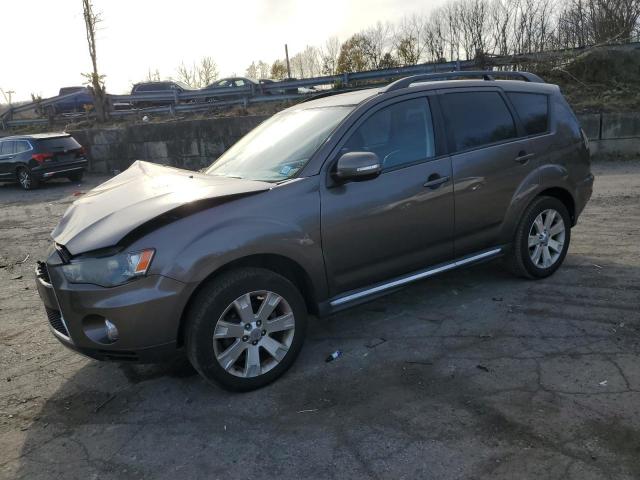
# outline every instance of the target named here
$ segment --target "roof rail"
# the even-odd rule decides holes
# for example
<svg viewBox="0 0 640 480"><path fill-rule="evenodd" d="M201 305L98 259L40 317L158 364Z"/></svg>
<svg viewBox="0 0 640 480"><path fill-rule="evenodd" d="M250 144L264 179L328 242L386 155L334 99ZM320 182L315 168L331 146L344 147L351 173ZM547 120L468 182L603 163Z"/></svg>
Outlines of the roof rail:
<svg viewBox="0 0 640 480"><path fill-rule="evenodd" d="M362 87L360 88L334 89L328 90L308 97L298 103L303 103L323 98L340 94L370 89L376 87Z"/></svg>
<svg viewBox="0 0 640 480"><path fill-rule="evenodd" d="M504 77L522 80L527 82L540 83L545 83L543 79L536 75L528 72L510 71L452 71L450 72L442 72L436 73L415 75L399 79L381 90L381 92L389 92L409 87L413 83L443 80L454 78L468 78L481 77L486 81L490 81L495 80L495 77Z"/></svg>

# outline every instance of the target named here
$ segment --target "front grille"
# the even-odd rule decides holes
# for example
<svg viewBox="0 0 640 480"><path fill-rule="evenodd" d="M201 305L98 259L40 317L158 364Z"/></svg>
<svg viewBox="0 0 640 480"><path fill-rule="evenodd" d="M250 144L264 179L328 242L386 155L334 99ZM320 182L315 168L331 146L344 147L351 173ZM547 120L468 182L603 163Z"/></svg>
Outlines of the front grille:
<svg viewBox="0 0 640 480"><path fill-rule="evenodd" d="M50 276L49 275L48 268L45 262L38 261L37 263L36 270L36 275L45 282L49 284L51 284Z"/></svg>
<svg viewBox="0 0 640 480"><path fill-rule="evenodd" d="M47 315L49 322L53 329L54 329L61 334L69 338L69 334L65 325L62 319L62 316L60 311L49 308L50 307L45 307Z"/></svg>

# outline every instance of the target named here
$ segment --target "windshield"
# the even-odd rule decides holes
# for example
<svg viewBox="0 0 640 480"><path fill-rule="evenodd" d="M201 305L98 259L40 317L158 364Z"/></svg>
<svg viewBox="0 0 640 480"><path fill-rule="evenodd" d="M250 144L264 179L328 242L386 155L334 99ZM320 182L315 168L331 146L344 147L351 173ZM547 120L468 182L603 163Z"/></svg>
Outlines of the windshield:
<svg viewBox="0 0 640 480"><path fill-rule="evenodd" d="M301 110L286 111L275 115L250 132L220 157L206 170L207 174L271 182L277 182L291 178L305 165L316 150L328 137L341 120L351 111L352 107L334 107L312 108Z"/></svg>

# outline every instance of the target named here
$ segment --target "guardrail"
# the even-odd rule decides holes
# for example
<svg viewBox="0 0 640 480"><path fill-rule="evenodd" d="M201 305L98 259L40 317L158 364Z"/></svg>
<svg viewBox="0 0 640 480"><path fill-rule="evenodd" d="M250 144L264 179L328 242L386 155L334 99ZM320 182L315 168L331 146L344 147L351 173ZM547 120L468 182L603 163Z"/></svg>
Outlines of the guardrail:
<svg viewBox="0 0 640 480"><path fill-rule="evenodd" d="M109 116L119 117L144 113L171 113L193 111L204 111L218 107L237 105L247 106L251 104L307 98L314 93L300 93L297 89L340 84L346 87L358 81L384 81L411 75L514 65L535 62L580 53L592 47L575 48L527 54L500 56L489 56L483 59L484 66L476 60L429 63L393 68L347 73L240 87L226 87L177 92L146 92L129 95L107 95ZM0 116L0 128L47 123L52 118L22 119L12 119L13 114L37 109L43 116L46 109L64 100L71 99L79 95L87 95L84 90L10 108ZM640 41L616 46L623 48L640 48ZM166 105L143 107L146 103L166 103ZM93 116L94 112L88 112L80 116Z"/></svg>
<svg viewBox="0 0 640 480"><path fill-rule="evenodd" d="M339 74L240 87L226 87L177 92L143 92L130 95L107 95L109 116L119 117L144 113L170 113L192 111L204 111L212 108L239 105L247 106L251 104L302 99L313 95L317 92L299 93L298 89L312 87L341 84L347 86L355 82L377 80L383 81L414 74L439 72L472 68L476 66L476 61L457 61L453 62L431 63L394 68ZM0 115L0 128L46 123L51 120L47 118L27 119L12 119L13 114L35 110L43 114L48 107L80 95L86 95L86 92L80 91L14 107ZM146 103L165 103L167 105L143 107ZM92 116L94 112L89 112L84 115ZM287 93L293 90L297 93Z"/></svg>

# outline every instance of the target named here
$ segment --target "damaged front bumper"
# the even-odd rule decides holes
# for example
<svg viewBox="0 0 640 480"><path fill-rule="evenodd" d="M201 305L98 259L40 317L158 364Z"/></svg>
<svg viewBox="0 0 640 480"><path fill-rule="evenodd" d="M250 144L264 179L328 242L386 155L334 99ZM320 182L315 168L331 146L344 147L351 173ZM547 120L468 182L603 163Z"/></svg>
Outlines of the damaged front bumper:
<svg viewBox="0 0 640 480"><path fill-rule="evenodd" d="M65 346L77 352L96 359L103 360L153 362L166 360L182 354L177 343L183 304L185 284L160 275L150 275L120 286L107 288L86 284L72 284L67 281L60 268L62 263L57 252L53 252L47 262L38 262L36 269L36 284L53 335ZM117 335L113 335L111 331L115 327Z"/></svg>

